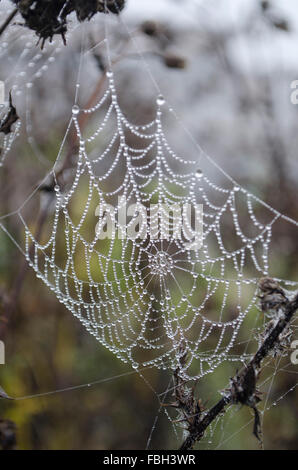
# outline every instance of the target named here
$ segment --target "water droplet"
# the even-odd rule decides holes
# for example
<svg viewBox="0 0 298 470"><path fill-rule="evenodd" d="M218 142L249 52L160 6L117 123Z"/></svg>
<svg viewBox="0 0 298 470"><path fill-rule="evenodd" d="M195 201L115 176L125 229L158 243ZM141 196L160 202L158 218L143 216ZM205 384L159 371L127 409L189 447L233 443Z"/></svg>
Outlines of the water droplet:
<svg viewBox="0 0 298 470"><path fill-rule="evenodd" d="M197 169L196 172L196 178L198 178L198 179L202 178L203 174L203 171L201 169Z"/></svg>
<svg viewBox="0 0 298 470"><path fill-rule="evenodd" d="M157 105L159 106L163 106L165 103L165 97L164 99L163 95L159 95L157 98Z"/></svg>
<svg viewBox="0 0 298 470"><path fill-rule="evenodd" d="M74 115L78 115L80 111L80 109L78 105L74 105L72 109L72 114Z"/></svg>
<svg viewBox="0 0 298 470"><path fill-rule="evenodd" d="M109 79L113 77L113 72L111 70L107 71L107 74L106 74Z"/></svg>

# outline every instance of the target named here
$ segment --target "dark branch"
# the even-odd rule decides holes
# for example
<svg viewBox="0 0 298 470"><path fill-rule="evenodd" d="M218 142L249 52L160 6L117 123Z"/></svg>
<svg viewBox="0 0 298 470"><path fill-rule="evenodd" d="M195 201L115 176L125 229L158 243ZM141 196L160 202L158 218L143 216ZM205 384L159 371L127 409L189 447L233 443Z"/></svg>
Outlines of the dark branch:
<svg viewBox="0 0 298 470"><path fill-rule="evenodd" d="M18 10L17 8L12 11L12 12L5 21L0 28L0 36L2 35L18 12Z"/></svg>
<svg viewBox="0 0 298 470"><path fill-rule="evenodd" d="M42 49L47 39L52 41L53 37L58 34L62 36L64 43L66 43L66 34L68 29L69 15L75 12L77 17L80 22L89 20L98 13L109 14L107 13L118 14L125 8L126 0L40 0L37 2L33 0L11 0L16 6L24 21L24 25L34 31L39 38Z"/></svg>
<svg viewBox="0 0 298 470"><path fill-rule="evenodd" d="M290 301L281 287L273 280L269 278L260 279L259 285L262 310L276 311L276 322L265 336L263 342L249 364L242 369L235 377L231 379L231 388L227 389L224 397L199 420L195 429L190 432L188 436L181 446L180 450L188 450L192 449L195 443L200 441L209 425L222 413L224 413L227 405L239 403L249 406L254 410L255 418L254 434L260 439L259 434L259 415L256 406L257 402L260 401L256 387L258 372L262 362L276 347L280 346L282 335L288 327L295 313L298 309L298 294Z"/></svg>

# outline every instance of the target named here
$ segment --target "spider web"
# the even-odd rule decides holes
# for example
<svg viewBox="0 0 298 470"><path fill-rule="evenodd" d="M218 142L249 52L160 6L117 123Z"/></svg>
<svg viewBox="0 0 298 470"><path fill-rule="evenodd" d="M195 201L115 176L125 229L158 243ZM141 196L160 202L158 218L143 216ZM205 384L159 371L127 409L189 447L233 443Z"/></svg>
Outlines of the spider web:
<svg viewBox="0 0 298 470"><path fill-rule="evenodd" d="M141 125L134 124L126 116L119 103L112 67L107 73L106 89L102 97L93 107L86 109L74 103L69 131L73 133L74 163L68 183L63 187L59 181L59 164L65 153L62 145L52 173L55 184L54 208L47 224L47 240L43 243L37 241L23 215L25 207L16 212L24 226L26 259L37 275L97 340L122 360L137 368L153 365L160 368L175 370L179 365L181 345L188 354L188 360L184 372L186 378L199 378L212 371L224 361L239 361L234 345L248 316L257 314L255 307L257 296L256 283L258 278L269 274L269 255L271 239L275 224L285 217L259 200L230 179L226 188L212 182L208 175L208 165L213 162L199 149L198 159L190 160L175 152L168 141L164 125L168 114L173 114L162 94L155 96L155 115L151 122ZM106 214L108 204L112 204L118 212L124 201L148 208L153 203L157 209L150 219L151 231L142 239L121 238L121 232L128 230L136 221L136 215L125 225L116 220L112 239L98 239L95 232L96 214ZM189 249L184 241L175 237L173 232L174 218L169 217L171 232L166 240L157 226L164 207L187 203L195 207L202 203L204 208L203 229L203 244L201 248ZM89 134L81 129L80 122L87 116L91 121L96 123ZM37 53L28 64L28 68L33 68L42 55ZM49 65L42 65L33 76L39 78ZM110 62L109 43L107 37L103 43ZM94 218L94 231L90 232L90 218ZM23 53L27 62L29 49ZM102 218L102 226L106 224L106 217ZM32 197L25 202L32 205ZM19 92L17 85L12 88Z"/></svg>
<svg viewBox="0 0 298 470"><path fill-rule="evenodd" d="M236 183L189 137L191 151L177 152L167 136L168 122L182 124L154 81L152 96L152 120L139 125L128 117L121 104L117 88L117 65L110 50L113 46L106 31L105 38L96 45L107 58L110 65L104 91L99 101L88 109L80 101L80 91L84 86L83 74L85 55L89 53L82 35L82 52L75 99L68 128L54 164L38 188L45 183L53 184L53 191L47 198L48 210L45 233L39 241L34 231L37 222L31 219L40 203L40 196L36 189L15 212L1 216L0 221L14 216L23 224L24 242L19 245L29 265L60 301L104 347L137 370L152 366L173 372L180 364L180 350L189 354L183 374L186 380L198 379L212 372L225 362L246 362L257 348L256 338L247 339L253 329L264 325L257 308L257 282L260 277L269 275L279 280L288 289L297 289L297 282L277 278L269 259L274 245L274 259L282 254L282 244L278 253L276 239L282 232L281 225L290 224L296 228L298 223L280 213ZM101 240L96 235L97 215L107 213L107 204L119 211L125 202L145 207L148 212L151 203L157 207L156 214L151 214L150 225L156 228L164 206L178 204L203 205L203 246L198 249L188 249L184 240L174 237L175 218L169 217L171 233L167 240L150 233L143 239L119 238L119 234L136 225L136 216L124 225L115 219L113 238ZM54 42L41 53L34 54L29 42L19 61L20 72L12 74L18 79L12 87L18 97L28 93L37 79L41 79L60 52L59 41ZM3 164L20 132L23 124L21 119L12 135L3 137L1 163ZM34 147L27 101L26 128L29 143ZM213 440L219 420L208 432L206 439ZM71 162L67 168L67 181L60 176L67 160ZM2 44L4 54L8 54L9 43ZM147 65L141 56L141 63L148 74ZM71 139L71 156L67 146ZM9 234L2 221L0 227ZM35 149L36 154L40 160L40 151ZM86 129L85 121L92 123ZM219 445L225 441L222 434Z"/></svg>

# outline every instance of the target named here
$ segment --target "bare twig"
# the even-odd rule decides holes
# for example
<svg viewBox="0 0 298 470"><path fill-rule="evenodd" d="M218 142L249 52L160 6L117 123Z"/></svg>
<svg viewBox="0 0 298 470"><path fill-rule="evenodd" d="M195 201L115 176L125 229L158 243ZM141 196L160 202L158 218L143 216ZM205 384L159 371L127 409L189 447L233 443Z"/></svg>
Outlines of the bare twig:
<svg viewBox="0 0 298 470"><path fill-rule="evenodd" d="M74 154L78 150L79 144L78 146L76 131L74 127L69 135L68 144L68 151L65 158L64 162L59 170L56 174L56 179L58 179L62 176L64 172L73 166L72 162L72 158ZM97 101L99 96L102 95L104 87L106 80L106 68L103 73L100 77L92 94L87 103L85 107L87 109L92 107ZM78 121L80 129L84 130L88 124L90 118L90 114L82 114Z"/></svg>
<svg viewBox="0 0 298 470"><path fill-rule="evenodd" d="M0 36L2 35L18 12L18 10L17 8L12 11L12 12L4 22L0 28Z"/></svg>
<svg viewBox="0 0 298 470"><path fill-rule="evenodd" d="M259 285L262 310L271 311L275 311L276 317L271 329L267 332L261 345L249 364L245 367L231 379L231 384L230 388L226 390L222 399L206 413L203 416L192 431L188 428L189 435L182 444L180 450L188 450L192 449L195 443L201 440L210 424L222 413L224 413L227 405L239 403L249 406L254 410L255 416L254 434L260 441L260 423L259 416L256 405L260 400L258 391L256 387L257 380L262 361L277 347L278 348L282 340L283 334L288 327L295 313L298 309L298 293L291 301L286 295L282 288L272 279L266 278L260 280Z"/></svg>

